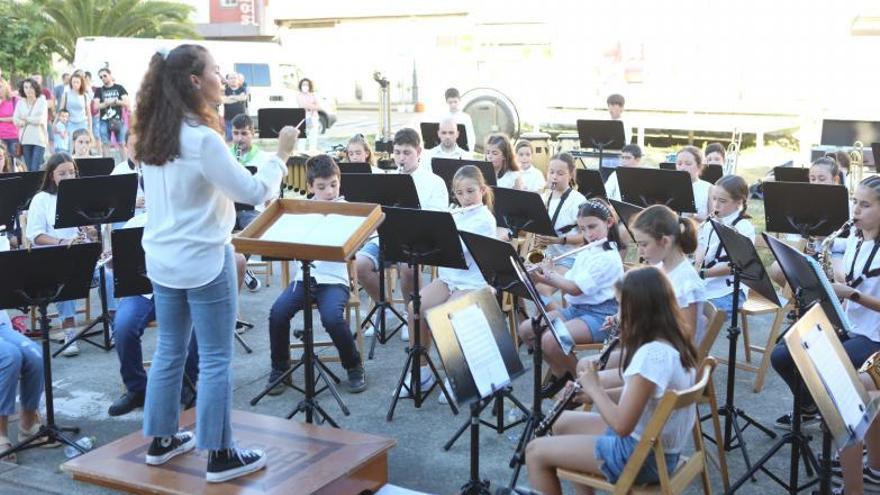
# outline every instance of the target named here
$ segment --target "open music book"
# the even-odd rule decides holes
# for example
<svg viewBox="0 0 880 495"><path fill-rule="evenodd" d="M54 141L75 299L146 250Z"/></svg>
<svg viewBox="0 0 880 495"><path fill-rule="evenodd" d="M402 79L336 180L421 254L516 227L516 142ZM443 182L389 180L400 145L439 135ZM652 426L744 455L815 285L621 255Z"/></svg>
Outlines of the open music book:
<svg viewBox="0 0 880 495"><path fill-rule="evenodd" d="M365 217L336 214L328 214L312 213L302 214L284 213L259 238L264 241L298 243L327 246L342 246L357 230L365 222Z"/></svg>
<svg viewBox="0 0 880 495"><path fill-rule="evenodd" d="M853 382L848 379L848 374L843 364L835 352L829 339L829 332L834 332L832 328L824 329L817 324L805 334L802 343L826 389L841 415L843 420L852 435L862 420L867 408Z"/></svg>

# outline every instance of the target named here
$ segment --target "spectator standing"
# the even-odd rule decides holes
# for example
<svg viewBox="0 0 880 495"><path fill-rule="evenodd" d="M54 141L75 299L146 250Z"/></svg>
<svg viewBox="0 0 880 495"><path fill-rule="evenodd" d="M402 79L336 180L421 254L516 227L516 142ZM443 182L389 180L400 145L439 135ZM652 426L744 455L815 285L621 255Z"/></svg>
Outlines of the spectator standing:
<svg viewBox="0 0 880 495"><path fill-rule="evenodd" d="M74 132L80 129L85 129L92 135L91 114L91 100L86 90L86 86L84 76L80 71L76 71L69 79L68 86L64 89L60 102L59 109L67 110L69 114L69 119L66 129L67 142L61 148L56 142L56 148L60 150L72 150L71 136Z"/></svg>
<svg viewBox="0 0 880 495"><path fill-rule="evenodd" d="M128 93L124 87L114 82L110 69L102 68L98 74L103 84L95 90L94 99L97 103L100 111L99 124L99 134L102 147L110 146L111 142L111 135L115 136L116 143L122 145L126 140L127 126L125 122L123 113L128 107ZM120 152L122 159L126 159L124 146L120 146Z"/></svg>
<svg viewBox="0 0 880 495"><path fill-rule="evenodd" d="M13 92L8 82L0 77L0 139L6 146L8 151L14 154L19 142L19 131L13 121L13 116L18 98Z"/></svg>
<svg viewBox="0 0 880 495"><path fill-rule="evenodd" d="M16 105L13 118L15 125L20 129L20 140L22 147L23 158L29 171L38 171L42 165L45 152L48 142L48 107L46 99L43 95L39 83L32 78L28 78L21 82L19 88L19 94L20 98Z"/></svg>
<svg viewBox="0 0 880 495"><path fill-rule="evenodd" d="M223 113L225 121L225 137L227 142L232 140L232 122L235 117L242 114L247 114L247 101L249 97L247 89L244 83L244 78L240 74L234 73L227 74L225 91L222 99L223 105Z"/></svg>

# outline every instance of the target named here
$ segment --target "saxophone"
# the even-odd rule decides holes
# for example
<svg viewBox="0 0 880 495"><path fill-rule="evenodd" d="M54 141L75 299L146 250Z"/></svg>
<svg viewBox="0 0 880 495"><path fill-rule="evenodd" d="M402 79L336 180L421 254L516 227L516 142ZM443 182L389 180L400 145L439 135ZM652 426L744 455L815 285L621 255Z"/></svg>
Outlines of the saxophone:
<svg viewBox="0 0 880 495"><path fill-rule="evenodd" d="M834 240L845 232L847 232L853 225L853 220L848 220L837 230L823 240L817 254L817 260L821 266L829 281L833 283L834 281L833 264L832 266L831 250Z"/></svg>
<svg viewBox="0 0 880 495"><path fill-rule="evenodd" d="M858 371L860 373L866 373L872 380L875 386L875 389L880 390L880 351L871 355L861 366Z"/></svg>

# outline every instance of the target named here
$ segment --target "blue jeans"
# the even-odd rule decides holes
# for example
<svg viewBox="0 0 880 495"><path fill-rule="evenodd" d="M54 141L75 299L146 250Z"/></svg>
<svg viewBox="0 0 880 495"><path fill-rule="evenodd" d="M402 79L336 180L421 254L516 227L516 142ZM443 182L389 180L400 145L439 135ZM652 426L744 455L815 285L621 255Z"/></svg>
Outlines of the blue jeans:
<svg viewBox="0 0 880 495"><path fill-rule="evenodd" d="M109 120L99 120L99 135L102 143L107 144L111 142L111 135ZM124 120L121 120L119 131L116 135L116 142L121 145L125 143L126 136L128 131L127 126Z"/></svg>
<svg viewBox="0 0 880 495"><path fill-rule="evenodd" d="M0 416L9 416L15 413L16 388L20 383L21 406L23 410L33 411L38 409L43 390L43 373L42 350L38 344L14 330L8 314L4 311L0 311Z"/></svg>
<svg viewBox="0 0 880 495"><path fill-rule="evenodd" d="M133 393L144 393L147 385L147 375L143 365L141 338L147 325L155 319L155 306L153 300L142 296L123 297L119 302L114 321L115 348L120 362L120 374L127 391ZM185 372L192 382L196 383L198 371L198 354L195 336L190 342L185 367Z"/></svg>
<svg viewBox="0 0 880 495"><path fill-rule="evenodd" d="M784 342L780 342L774 348L771 354L771 365L794 393L797 386L804 386L800 375L787 347ZM858 368L874 353L880 351L880 342L876 342L862 335L850 334L842 340L843 347L853 366ZM811 408L816 404L810 393L806 392L806 386L804 388L802 408Z"/></svg>
<svg viewBox="0 0 880 495"><path fill-rule="evenodd" d="M708 300L714 305L717 310L726 312L729 320L730 314L733 308L733 292L726 294L728 295ZM738 301L738 307L741 308L746 299L745 291L740 290Z"/></svg>
<svg viewBox="0 0 880 495"><path fill-rule="evenodd" d="M226 245L223 269L216 278L203 286L189 289L175 289L153 282L154 297L158 326L158 339L147 383L144 417L144 435L152 437L168 437L178 432L180 406L179 401L187 347L193 330L197 337L200 362L196 410L196 442L199 449L217 450L234 447L231 425L232 389L232 372L230 367L237 307L237 283L232 245Z"/></svg>
<svg viewBox="0 0 880 495"><path fill-rule="evenodd" d="M112 311L116 309L115 290L113 280L113 271L109 268L105 268L105 286L107 298L107 307L108 311ZM55 307L60 319L74 318L76 311L76 300L71 300L67 301L59 301L54 303ZM100 277L99 270L96 268L93 277L93 284L98 285Z"/></svg>
<svg viewBox="0 0 880 495"><path fill-rule="evenodd" d="M40 171L42 167L44 160L45 147L37 145L30 145L26 144L22 145L23 159L27 167L28 171Z"/></svg>
<svg viewBox="0 0 880 495"><path fill-rule="evenodd" d="M353 337L344 316L345 306L349 296L349 288L344 284L318 284L312 279L310 288L312 297L317 303L322 324L330 336L339 353L341 364L346 370L361 365L361 357L356 349ZM290 320L304 307L305 295L303 282L294 282L277 297L270 311L269 321L271 360L272 369L276 371L284 371L289 368L290 358Z"/></svg>

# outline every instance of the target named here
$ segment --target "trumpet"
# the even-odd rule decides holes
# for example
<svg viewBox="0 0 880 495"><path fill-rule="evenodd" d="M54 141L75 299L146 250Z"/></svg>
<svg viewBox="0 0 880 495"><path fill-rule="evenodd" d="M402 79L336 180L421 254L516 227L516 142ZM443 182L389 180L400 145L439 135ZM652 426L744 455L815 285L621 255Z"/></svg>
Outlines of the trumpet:
<svg viewBox="0 0 880 495"><path fill-rule="evenodd" d="M544 250L533 250L526 254L526 261L534 265L543 262L545 258ZM564 254L551 258L554 263L566 258L577 254L591 247L592 243L588 243L588 244L574 249ZM540 266L533 266L527 269L527 273L533 272L540 268Z"/></svg>

